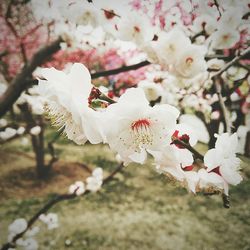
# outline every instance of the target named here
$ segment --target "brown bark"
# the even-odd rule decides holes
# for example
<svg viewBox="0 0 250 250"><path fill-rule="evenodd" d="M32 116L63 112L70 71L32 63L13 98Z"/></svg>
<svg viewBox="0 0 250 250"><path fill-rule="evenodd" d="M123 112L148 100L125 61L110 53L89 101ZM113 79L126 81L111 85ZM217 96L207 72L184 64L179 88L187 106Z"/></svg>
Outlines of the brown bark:
<svg viewBox="0 0 250 250"><path fill-rule="evenodd" d="M27 131L28 131L32 128L38 125L41 127L41 132L37 135L32 135L31 133L31 138L33 150L35 154L36 166L37 174L39 178L43 178L47 176L49 171L49 169L45 164L45 159L44 140L42 117L39 117L39 123L37 124L33 117L30 109L28 103L23 103L25 104L19 105L20 110L21 110L25 120L26 120L27 124Z"/></svg>
<svg viewBox="0 0 250 250"><path fill-rule="evenodd" d="M4 115L12 106L24 90L28 87L29 83L26 79L30 78L34 70L39 66L45 62L48 58L50 56L59 50L60 50L60 44L62 40L63 39L59 38L58 39L49 45L40 49L27 64L25 64L20 73L13 80L5 92L0 98L0 117Z"/></svg>

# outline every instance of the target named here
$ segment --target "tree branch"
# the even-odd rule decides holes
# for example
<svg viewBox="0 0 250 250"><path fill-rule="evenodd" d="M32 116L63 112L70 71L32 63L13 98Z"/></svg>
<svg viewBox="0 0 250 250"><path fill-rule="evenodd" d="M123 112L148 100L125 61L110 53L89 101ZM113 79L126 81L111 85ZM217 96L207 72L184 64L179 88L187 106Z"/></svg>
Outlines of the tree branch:
<svg viewBox="0 0 250 250"><path fill-rule="evenodd" d="M31 218L28 222L27 228L22 232L18 234L14 237L12 241L7 243L2 246L1 250L7 250L12 247L15 247L16 241L22 237L32 226L35 222L39 219L40 215L45 213L56 204L62 201L69 200L73 199L77 197L76 192L78 190L74 190L76 191L72 194L66 194L58 195L46 204L33 216ZM115 175L120 171L121 171L124 166L122 163L110 174L110 175L103 180L103 185L107 184L108 182L112 180ZM91 192L88 190L81 196L89 194Z"/></svg>
<svg viewBox="0 0 250 250"><path fill-rule="evenodd" d="M220 17L221 17L222 14L221 13L219 4L217 0L214 0L214 4L216 7Z"/></svg>
<svg viewBox="0 0 250 250"><path fill-rule="evenodd" d="M214 79L219 76L229 68L234 65L234 64L240 60L244 57L248 55L249 53L250 55L250 47L244 51L243 52L242 54L237 56L232 60L229 62L220 70L215 74L213 75L212 79Z"/></svg>
<svg viewBox="0 0 250 250"><path fill-rule="evenodd" d="M225 125L225 131L231 133L231 123L230 119L229 112L226 107L221 93L221 89L220 78L219 79L218 77L214 79L214 85L216 90L217 96L218 94L219 102L220 106L223 120Z"/></svg>
<svg viewBox="0 0 250 250"><path fill-rule="evenodd" d="M150 62L146 61L142 61L142 62L133 65L127 66L123 66L119 68L114 69L100 72L98 72L91 74L91 78L93 79L106 76L114 75L120 73L138 69L145 66L150 65Z"/></svg>
<svg viewBox="0 0 250 250"><path fill-rule="evenodd" d="M28 84L26 80L27 78L31 78L31 76L34 70L43 63L44 63L49 56L60 50L60 44L62 40L63 39L59 38L58 39L49 45L40 49L27 64L25 64L20 73L13 80L5 92L0 98L0 117L4 115L11 107L15 102L21 94L24 89L28 86Z"/></svg>
<svg viewBox="0 0 250 250"><path fill-rule="evenodd" d="M225 130L230 133L231 131L231 124L229 114L229 112L226 107L222 96L221 89L221 74L236 63L241 59L246 56L250 53L250 48L247 48L242 54L237 56L232 60L226 64L223 68L213 75L212 78L214 85L215 88L219 99L219 103L225 126Z"/></svg>

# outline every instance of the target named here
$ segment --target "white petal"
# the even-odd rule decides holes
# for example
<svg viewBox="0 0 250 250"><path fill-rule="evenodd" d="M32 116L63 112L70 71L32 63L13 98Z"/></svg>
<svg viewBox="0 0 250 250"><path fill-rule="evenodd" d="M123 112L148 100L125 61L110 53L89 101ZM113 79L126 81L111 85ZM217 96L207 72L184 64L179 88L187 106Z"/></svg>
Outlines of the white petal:
<svg viewBox="0 0 250 250"><path fill-rule="evenodd" d="M178 180L181 181L183 181L185 177L184 171L182 170L180 166L175 166L177 167L171 166L173 167L162 167L163 171L164 171L170 174Z"/></svg>
<svg viewBox="0 0 250 250"><path fill-rule="evenodd" d="M189 189L194 193L196 193L196 187L199 180L199 174L198 176L197 172L191 171L187 171L186 170L185 175L188 185Z"/></svg>
<svg viewBox="0 0 250 250"><path fill-rule="evenodd" d="M47 80L47 81L55 83L59 83L63 85L65 82L65 78L66 74L62 71L56 69L52 67L53 68L45 68L41 69L41 76Z"/></svg>
<svg viewBox="0 0 250 250"><path fill-rule="evenodd" d="M72 93L73 99L77 97L82 98L81 102L82 101L87 100L88 97L93 86L91 83L91 76L88 69L82 64L78 63L74 63L71 68L69 76L71 81L72 87Z"/></svg>
<svg viewBox="0 0 250 250"><path fill-rule="evenodd" d="M86 137L92 144L96 144L101 142L105 140L102 127L102 114L90 109L87 110L89 111L84 112L82 116L82 125L84 129L84 132Z"/></svg>
<svg viewBox="0 0 250 250"><path fill-rule="evenodd" d="M221 165L223 160L223 156L220 151L219 151L216 149L212 149L208 150L204 157L204 164L207 168L208 173L209 172L215 168Z"/></svg>
<svg viewBox="0 0 250 250"><path fill-rule="evenodd" d="M140 153L136 153L136 152L130 155L129 158L133 161L137 163L143 164L145 161L147 157L147 154L145 150L141 150L141 151Z"/></svg>
<svg viewBox="0 0 250 250"><path fill-rule="evenodd" d="M240 183L242 181L242 177L237 170L226 165L224 165L220 167L220 172L222 176L225 180L228 183L232 185L236 185Z"/></svg>
<svg viewBox="0 0 250 250"><path fill-rule="evenodd" d="M138 105L142 104L143 105L148 105L149 102L148 101L143 90L140 88L129 88L131 89L127 89L125 93L119 98L118 103L122 103L124 104L129 103L127 104L136 103Z"/></svg>

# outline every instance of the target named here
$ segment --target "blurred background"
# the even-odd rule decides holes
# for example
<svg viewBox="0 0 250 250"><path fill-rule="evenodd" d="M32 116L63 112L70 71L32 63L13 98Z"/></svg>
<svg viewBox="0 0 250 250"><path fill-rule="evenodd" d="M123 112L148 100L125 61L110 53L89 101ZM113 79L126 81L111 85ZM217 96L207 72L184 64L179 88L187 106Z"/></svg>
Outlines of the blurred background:
<svg viewBox="0 0 250 250"><path fill-rule="evenodd" d="M196 131L199 142L195 148L203 154L216 143L213 133L223 133L227 125L223 118L218 99L214 96L216 92L206 75L201 75L194 79L181 78L174 73L174 79L158 65L151 64L149 49L138 45L142 42L130 37L127 42L123 37L130 34L114 34L116 22L112 23L107 21L123 14L123 3L114 1L56 1L3 0L0 4L0 184L0 246L8 241L8 227L17 218L30 219L46 202L60 194L68 193L69 186L76 181L85 180L94 168L101 167L104 171L104 176L108 176L119 164L116 154L111 151L107 145L92 145L88 143L80 147L71 141L59 130L51 125L50 120L43 110L44 100L37 92L37 80L41 67L52 67L66 71L73 62L82 62L92 73L93 84L100 87L111 98L118 98L127 88L141 86L151 103L165 102L177 106L181 111L183 121L187 122ZM58 203L48 211L58 215L58 227L50 230L39 220L34 224L41 229L34 237L39 244L39 249L86 249L90 250L155 249L250 249L250 197L250 182L249 85L249 53L238 64L224 72L222 79L225 83L221 91L229 112L233 131L238 133L239 145L237 153L242 160L242 174L244 179L242 183L230 189L231 209L224 209L221 195L192 194L174 180L156 172L151 157L144 165L130 164L124 168L98 192ZM151 40L157 40L161 31L168 32L175 25L181 27L194 44L207 46L206 61L209 69L203 74L212 74L220 69L228 62L249 46L249 2L226 1L141 1L123 1L139 15L139 24L145 22L145 29L152 29L153 36ZM233 9L239 21L236 31L241 38L228 47L218 46L210 49L210 37L217 31L216 20ZM144 15L151 21L152 27L147 27ZM160 85L161 89L150 86L150 83ZM24 249L21 245L15 249ZM38 249L31 246L30 250Z"/></svg>

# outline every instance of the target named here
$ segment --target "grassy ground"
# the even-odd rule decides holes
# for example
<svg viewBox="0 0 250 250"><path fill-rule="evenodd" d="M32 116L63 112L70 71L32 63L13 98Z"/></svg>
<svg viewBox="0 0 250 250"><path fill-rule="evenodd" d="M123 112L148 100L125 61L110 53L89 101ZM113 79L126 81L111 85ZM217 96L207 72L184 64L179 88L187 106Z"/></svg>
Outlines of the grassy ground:
<svg viewBox="0 0 250 250"><path fill-rule="evenodd" d="M186 190L171 182L167 178L156 173L148 160L148 164L142 166L131 164L100 192L58 204L50 211L58 213L60 228L49 231L45 230L45 226L38 221L37 225L42 229L36 237L40 245L41 250L51 249L94 250L135 250L202 249L206 250L219 249L250 249L250 183L249 179L250 173L249 165L244 164L243 169L245 179L243 183L231 189L231 206L229 210L223 208L220 196L209 197L201 195L196 196L188 194ZM34 160L29 146L21 146L17 140L7 145L1 146L0 151L0 204L0 244L6 241L8 225L16 218L23 217L27 219L49 199L53 193L60 193L67 192L67 187L76 180L83 179L88 175L86 168L77 162L84 163L91 167L100 166L104 168L106 174L117 166L114 160L114 156L106 146L85 145L84 147L78 147L61 141L56 145L56 149L60 154L60 161L54 167L54 172L47 181L37 181L34 172Z"/></svg>

